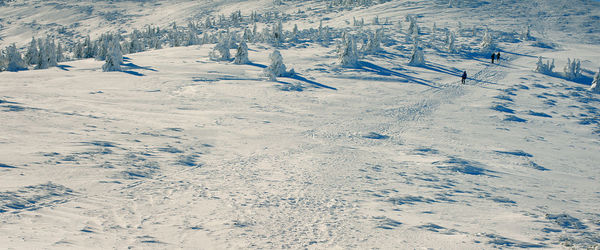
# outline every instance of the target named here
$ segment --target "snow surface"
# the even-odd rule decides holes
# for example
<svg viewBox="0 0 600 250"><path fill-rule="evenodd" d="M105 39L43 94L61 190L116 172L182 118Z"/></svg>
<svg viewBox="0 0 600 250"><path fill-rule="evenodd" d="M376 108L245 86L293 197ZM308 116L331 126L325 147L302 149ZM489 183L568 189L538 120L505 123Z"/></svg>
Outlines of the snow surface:
<svg viewBox="0 0 600 250"><path fill-rule="evenodd" d="M376 16L391 19L381 52L361 58L357 68L339 68L336 47L307 42L279 49L287 66L298 74L270 81L262 74L273 46L248 43L250 64L244 65L209 60L213 45L170 48L126 55L120 72L102 72L102 62L91 59L67 62L50 69L0 73L0 247L10 249L72 248L77 249L135 248L150 249L310 248L451 249L599 247L600 241L600 95L588 91L593 74L600 66L600 45L598 37L598 1L455 1L454 8L447 8L448 1L393 1L368 7L327 10L327 1L302 1L273 5L273 1L19 1L0 6L1 46L15 42L23 48L33 35L53 32L54 22L63 25L79 22L71 30L80 37L115 29L141 28L145 24L167 25L208 14L274 9L291 14L284 24L289 31L296 22L302 30L322 24L337 28L349 27L353 17L365 19L367 24ZM500 64L489 64L488 56L469 52L445 53L442 30L437 34L439 47L425 47L426 66L407 66L412 47L393 26L409 14L417 16L423 41L435 21L438 28L456 30L459 19L466 31L457 32L456 47L477 47L486 28L499 38L496 45L503 54ZM571 57L581 60L583 78L571 81L559 74L544 75L534 71L538 56L554 60L560 70ZM531 24L533 40L520 42L517 38L525 24ZM466 85L459 84L463 69L470 73ZM475 38L467 35L474 24L480 29ZM110 11L126 13L110 22Z"/></svg>

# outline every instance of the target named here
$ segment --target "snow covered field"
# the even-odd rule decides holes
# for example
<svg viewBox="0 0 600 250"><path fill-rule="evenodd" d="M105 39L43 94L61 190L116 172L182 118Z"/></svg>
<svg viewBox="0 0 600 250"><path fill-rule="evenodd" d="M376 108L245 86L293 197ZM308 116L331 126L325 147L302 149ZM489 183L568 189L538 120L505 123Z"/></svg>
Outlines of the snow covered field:
<svg viewBox="0 0 600 250"><path fill-rule="evenodd" d="M88 59L64 62L48 69L0 73L0 248L13 249L125 249L237 249L244 248L383 249L600 248L600 95L588 90L600 64L600 3L592 1L456 1L452 9L446 1L390 1L370 6L328 7L327 1L224 1L122 1L108 2L19 0L0 6L0 45L25 48L33 35L57 34L56 39L69 45L70 31L77 39L119 28L127 32L150 23L167 28L172 21L203 20L205 15L229 14L240 9L245 17L252 11L277 11L288 14L283 24L288 32L296 23L301 30L316 29L321 22L331 30L331 42L305 40L277 45L263 42L248 42L250 64L240 65L208 58L215 44L169 47L125 55L121 72L102 72L103 61ZM340 67L337 50L342 28L356 35L383 27L386 35L379 51L362 55L355 67ZM275 46L281 52L285 65L298 74L270 81L263 71ZM425 59L424 66L408 66L413 46L407 14L416 18ZM489 54L476 51L486 30L492 33L502 58L500 64L490 64ZM582 76L571 81L561 73L568 58L581 60ZM539 56L555 61L555 72L549 76L534 71ZM456 51L446 51L446 29L456 33ZM51 27L79 22L62 34ZM528 24L531 28L532 39L518 38ZM459 83L463 69L470 75L465 85ZM365 26L353 26L353 19L365 19ZM100 13L117 13L112 22ZM376 16L381 22L378 26L371 23Z"/></svg>

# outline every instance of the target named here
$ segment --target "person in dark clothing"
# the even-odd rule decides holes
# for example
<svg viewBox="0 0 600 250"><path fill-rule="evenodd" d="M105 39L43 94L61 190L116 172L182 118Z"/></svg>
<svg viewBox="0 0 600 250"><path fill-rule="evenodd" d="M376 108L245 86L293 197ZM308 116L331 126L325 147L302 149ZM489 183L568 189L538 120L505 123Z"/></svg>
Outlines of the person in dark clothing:
<svg viewBox="0 0 600 250"><path fill-rule="evenodd" d="M492 53L491 58L491 63L494 64L494 60L496 55L494 54L496 53Z"/></svg>
<svg viewBox="0 0 600 250"><path fill-rule="evenodd" d="M496 61L499 62L500 60L500 53L499 51L496 55Z"/></svg>
<svg viewBox="0 0 600 250"><path fill-rule="evenodd" d="M467 77L467 73L465 70L462 75L462 82L461 80L462 84L466 84L465 83Z"/></svg>

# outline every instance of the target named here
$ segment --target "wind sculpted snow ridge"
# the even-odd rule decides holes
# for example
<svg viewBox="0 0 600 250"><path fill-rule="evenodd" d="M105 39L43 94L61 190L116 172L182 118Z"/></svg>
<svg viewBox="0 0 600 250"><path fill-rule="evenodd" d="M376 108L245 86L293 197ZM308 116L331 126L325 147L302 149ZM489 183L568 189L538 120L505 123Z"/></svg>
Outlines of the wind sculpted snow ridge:
<svg viewBox="0 0 600 250"><path fill-rule="evenodd" d="M102 62L91 59L71 61L50 69L0 73L0 245L7 248L82 248L221 249L278 248L484 249L493 248L592 248L600 245L598 163L600 96L587 90L591 74L596 72L600 50L592 35L573 35L586 41L572 42L540 18L526 19L532 11L561 11L554 5L563 1L503 1L521 12L502 13L497 20L480 24L478 18L487 17L502 5L496 2L458 1L450 9L447 1L223 1L206 2L170 1L99 3L93 6L89 27L100 24L93 13L103 13L105 30L152 23L169 26L173 20L201 19L202 13L225 14L226 22L240 9L283 13L286 41L248 42L248 65L209 59L215 43L158 49L126 55L121 72L102 72ZM534 71L538 56L555 59L559 69L573 56L581 60L583 77L571 81L560 73L542 74ZM336 48L344 32L352 32L358 40L356 63L350 67L340 65ZM279 50L286 66L295 72L270 81L263 72L274 49ZM490 34L503 58L495 65L478 48L484 33ZM424 64L412 67L407 63L416 42L425 52ZM11 26L2 20L5 41L19 41L18 25ZM30 8L17 0L0 8L17 12ZM584 2L593 9L573 14L573 20L593 16L595 4ZM364 51L375 33L381 36L379 49ZM456 34L455 49L449 51L444 36L451 31ZM521 30L530 21L532 36L521 40ZM294 23L300 24L298 41L290 34ZM406 31L413 19L418 33ZM463 85L459 77L465 69L469 76ZM163 8L163 13L151 13L151 8ZM537 10L520 9L537 3ZM132 16L118 16L120 9ZM164 15L177 16L164 21Z"/></svg>

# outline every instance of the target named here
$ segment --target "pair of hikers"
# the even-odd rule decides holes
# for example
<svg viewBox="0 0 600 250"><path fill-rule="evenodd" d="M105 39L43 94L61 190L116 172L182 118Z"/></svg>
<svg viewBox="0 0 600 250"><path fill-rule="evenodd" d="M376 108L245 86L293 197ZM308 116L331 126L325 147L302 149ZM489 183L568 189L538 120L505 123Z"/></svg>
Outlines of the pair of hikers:
<svg viewBox="0 0 600 250"><path fill-rule="evenodd" d="M491 62L493 65L495 58L498 63L500 59L500 53L499 51L496 55L496 53L492 53L491 56Z"/></svg>
<svg viewBox="0 0 600 250"><path fill-rule="evenodd" d="M495 59L497 63L498 61L499 63L500 58L500 52L496 53L492 53L491 58L492 65L494 62ZM464 84L465 84L467 77L467 72L465 71L463 71L463 73L461 77L461 83Z"/></svg>

